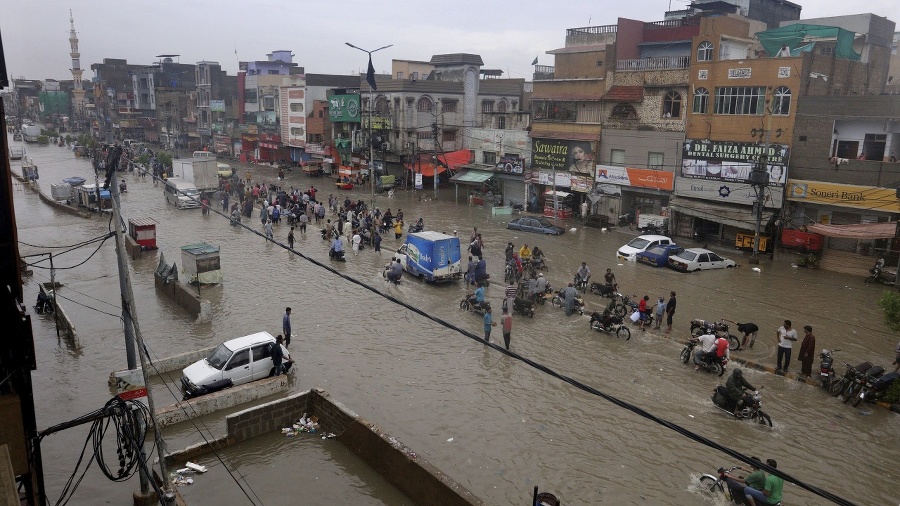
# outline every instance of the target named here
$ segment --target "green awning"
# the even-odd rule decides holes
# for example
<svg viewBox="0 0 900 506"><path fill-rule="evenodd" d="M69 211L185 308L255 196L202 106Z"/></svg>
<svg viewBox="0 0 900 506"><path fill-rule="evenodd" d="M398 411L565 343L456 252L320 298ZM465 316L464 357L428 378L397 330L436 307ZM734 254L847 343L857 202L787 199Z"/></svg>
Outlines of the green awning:
<svg viewBox="0 0 900 506"><path fill-rule="evenodd" d="M494 176L493 172L473 170L465 170L449 178L451 182L465 184L479 184L484 182Z"/></svg>
<svg viewBox="0 0 900 506"><path fill-rule="evenodd" d="M790 52L791 56L797 56L805 50L810 50L805 46L816 40L836 38L835 57L855 61L859 61L862 56L853 50L855 33L841 28L829 26L813 25L798 23L756 33L757 38L767 51L770 57L774 57L780 52L782 47L786 47Z"/></svg>

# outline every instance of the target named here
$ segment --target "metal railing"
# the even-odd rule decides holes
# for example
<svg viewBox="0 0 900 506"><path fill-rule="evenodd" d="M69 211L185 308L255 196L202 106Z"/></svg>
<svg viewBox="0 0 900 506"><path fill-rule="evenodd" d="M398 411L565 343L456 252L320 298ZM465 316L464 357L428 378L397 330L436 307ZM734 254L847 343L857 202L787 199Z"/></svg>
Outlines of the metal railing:
<svg viewBox="0 0 900 506"><path fill-rule="evenodd" d="M601 26L597 26L574 28L567 29L566 37L587 34L596 34L617 33L617 25L603 25Z"/></svg>
<svg viewBox="0 0 900 506"><path fill-rule="evenodd" d="M616 71L646 71L665 70L688 69L690 65L690 56L674 56L672 57L658 57L618 60L616 61Z"/></svg>
<svg viewBox="0 0 900 506"><path fill-rule="evenodd" d="M644 29L666 28L670 28L688 26L698 26L700 23L700 17L684 17L686 18L644 23Z"/></svg>

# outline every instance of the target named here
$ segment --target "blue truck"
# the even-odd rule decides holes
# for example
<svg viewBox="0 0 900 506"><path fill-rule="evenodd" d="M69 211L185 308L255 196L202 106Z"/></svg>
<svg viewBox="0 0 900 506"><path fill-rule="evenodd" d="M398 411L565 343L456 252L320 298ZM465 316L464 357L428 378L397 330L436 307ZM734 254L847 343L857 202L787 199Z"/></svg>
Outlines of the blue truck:
<svg viewBox="0 0 900 506"><path fill-rule="evenodd" d="M462 278L460 241L458 237L432 231L425 231L408 234L405 242L397 252L396 256L407 273L431 282L447 282Z"/></svg>

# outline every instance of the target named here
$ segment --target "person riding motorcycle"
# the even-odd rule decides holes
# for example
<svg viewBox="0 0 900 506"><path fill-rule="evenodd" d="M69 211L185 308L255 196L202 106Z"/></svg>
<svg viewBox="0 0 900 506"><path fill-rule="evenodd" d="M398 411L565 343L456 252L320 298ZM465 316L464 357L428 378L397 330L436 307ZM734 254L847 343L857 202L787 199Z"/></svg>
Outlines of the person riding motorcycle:
<svg viewBox="0 0 900 506"><path fill-rule="evenodd" d="M474 281L479 284L484 280L490 276L486 272L486 261L480 256L475 266Z"/></svg>
<svg viewBox="0 0 900 506"><path fill-rule="evenodd" d="M575 275L575 283L577 287L586 286L590 278L591 274L590 269L587 267L586 262L582 262L581 267L577 271Z"/></svg>
<svg viewBox="0 0 900 506"><path fill-rule="evenodd" d="M733 415L737 416L743 406L745 393L744 389L754 391L757 389L747 381L743 376L741 368L736 368L727 380L725 390L725 395L730 404L734 404Z"/></svg>
<svg viewBox="0 0 900 506"><path fill-rule="evenodd" d="M536 245L531 252L531 257L532 265L536 268L541 268L544 264L544 256L543 252Z"/></svg>
<svg viewBox="0 0 900 506"><path fill-rule="evenodd" d="M705 334L698 337L698 345L700 349L696 351L694 356L695 370L699 370L703 363L712 359L715 357L715 351L716 347L715 344L717 337L713 334Z"/></svg>
<svg viewBox="0 0 900 506"><path fill-rule="evenodd" d="M531 262L532 258L532 251L528 247L526 242L519 250L519 256L522 262L525 263Z"/></svg>
<svg viewBox="0 0 900 506"><path fill-rule="evenodd" d="M423 218L420 217L416 223L414 224L412 228L412 232L415 233L424 231L424 222Z"/></svg>
<svg viewBox="0 0 900 506"><path fill-rule="evenodd" d="M343 244L340 236L336 236L332 242L330 250L330 256L334 258L343 258L344 251L343 248Z"/></svg>
<svg viewBox="0 0 900 506"><path fill-rule="evenodd" d="M539 273L537 278L535 281L533 290L534 296L533 298L535 299L545 292L547 287L547 281L544 277L543 273Z"/></svg>
<svg viewBox="0 0 900 506"><path fill-rule="evenodd" d="M484 288L481 282L477 282L477 288L474 293L470 296L468 300L472 307L476 309L483 308L485 304Z"/></svg>
<svg viewBox="0 0 900 506"><path fill-rule="evenodd" d="M390 269L387 275L388 281L399 282L402 276L402 266L399 259L396 259L395 262L390 265Z"/></svg>
<svg viewBox="0 0 900 506"><path fill-rule="evenodd" d="M512 242L508 242L507 246L506 246L504 254L505 254L505 261L508 262L512 259L513 254L515 250Z"/></svg>
<svg viewBox="0 0 900 506"><path fill-rule="evenodd" d="M614 274L612 273L610 268L607 268L604 275L604 279L606 286L610 287L614 290L617 290L617 282Z"/></svg>

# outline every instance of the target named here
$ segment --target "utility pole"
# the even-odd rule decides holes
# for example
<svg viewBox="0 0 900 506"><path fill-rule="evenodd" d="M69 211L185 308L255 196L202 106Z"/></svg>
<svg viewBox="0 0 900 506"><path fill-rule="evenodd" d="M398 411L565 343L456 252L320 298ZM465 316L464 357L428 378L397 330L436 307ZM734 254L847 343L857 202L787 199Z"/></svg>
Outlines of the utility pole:
<svg viewBox="0 0 900 506"><path fill-rule="evenodd" d="M766 110L768 116L766 129L752 129L750 134L754 137L759 136L761 140L764 133L765 140L763 152L758 158L756 164L749 175L748 182L754 188L757 198L754 206L755 222L755 233L753 243L753 249L749 260L749 264L759 264L760 231L765 198L765 193L768 188L769 182L768 162L769 158L769 149L772 130L771 125L773 113L777 105L773 100ZM780 137L783 133L783 129L778 129L775 137Z"/></svg>
<svg viewBox="0 0 900 506"><path fill-rule="evenodd" d="M434 198L436 201L438 194L438 183L439 171L438 171L440 160L438 157L438 151L439 141L438 136L439 130L437 122L435 117L435 121L433 122L431 127L434 146L434 161L433 166L434 170L433 177L433 186Z"/></svg>

